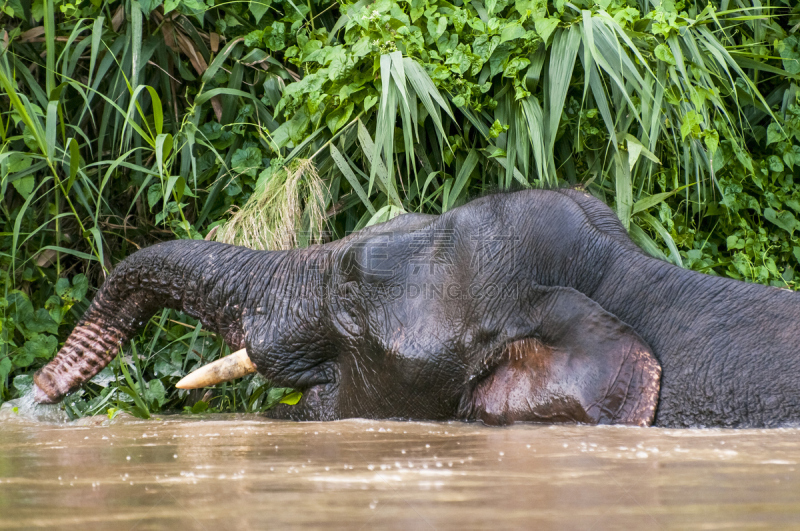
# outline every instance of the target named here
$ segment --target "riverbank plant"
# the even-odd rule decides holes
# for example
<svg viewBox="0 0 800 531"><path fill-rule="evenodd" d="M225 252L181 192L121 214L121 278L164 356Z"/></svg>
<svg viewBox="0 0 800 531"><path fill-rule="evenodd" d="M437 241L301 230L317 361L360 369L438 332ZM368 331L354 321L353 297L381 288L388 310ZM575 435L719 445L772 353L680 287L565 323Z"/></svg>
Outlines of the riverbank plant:
<svg viewBox="0 0 800 531"><path fill-rule="evenodd" d="M235 2L208 0L4 0L0 40L0 403L26 391L33 372L53 357L114 264L141 247L172 238L206 238L274 249L330 240L405 212L443 213L487 190L521 187L580 186L610 204L635 241L650 254L702 272L794 289L800 253L800 186L800 34L800 8L792 1L556 0L358 0L254 0ZM192 393L173 388L183 374L228 352L222 341L188 316L167 309L153 317L110 366L64 404L71 417L125 410L143 417L158 411L263 410L282 400L297 401L298 395L255 377Z"/></svg>

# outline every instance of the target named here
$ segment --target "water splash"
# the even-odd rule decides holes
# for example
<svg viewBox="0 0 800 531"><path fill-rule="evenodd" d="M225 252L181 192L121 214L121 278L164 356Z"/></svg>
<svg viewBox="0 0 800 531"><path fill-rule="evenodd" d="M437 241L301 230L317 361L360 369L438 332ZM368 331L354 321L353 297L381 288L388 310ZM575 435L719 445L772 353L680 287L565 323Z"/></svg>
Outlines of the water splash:
<svg viewBox="0 0 800 531"><path fill-rule="evenodd" d="M19 398L5 402L0 407L0 422L15 420L23 420L48 423L56 423L61 424L69 422L69 418L66 412L62 408L60 404L40 404L35 402L33 390L29 389L26 393Z"/></svg>

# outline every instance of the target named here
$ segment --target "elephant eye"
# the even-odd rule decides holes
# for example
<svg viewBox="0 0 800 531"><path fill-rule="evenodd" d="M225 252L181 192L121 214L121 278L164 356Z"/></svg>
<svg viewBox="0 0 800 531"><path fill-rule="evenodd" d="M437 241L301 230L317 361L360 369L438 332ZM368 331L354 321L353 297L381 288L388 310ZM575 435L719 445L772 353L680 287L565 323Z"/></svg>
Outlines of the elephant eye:
<svg viewBox="0 0 800 531"><path fill-rule="evenodd" d="M358 291L358 283L354 281L349 281L340 285L337 289L337 295L342 299L351 301L357 297Z"/></svg>

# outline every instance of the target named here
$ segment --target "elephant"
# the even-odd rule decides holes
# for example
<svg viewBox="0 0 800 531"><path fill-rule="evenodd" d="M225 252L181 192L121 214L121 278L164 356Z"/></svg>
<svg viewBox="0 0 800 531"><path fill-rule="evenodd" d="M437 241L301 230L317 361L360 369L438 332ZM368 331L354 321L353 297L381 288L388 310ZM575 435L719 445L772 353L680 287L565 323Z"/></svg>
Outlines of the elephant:
<svg viewBox="0 0 800 531"><path fill-rule="evenodd" d="M613 211L597 198L580 189L530 189L481 197L439 215L405 214L325 244L286 251L259 251L211 241L182 240L161 243L133 253L113 270L56 357L34 376L36 401L53 404L97 374L144 322L162 307L173 308L199 319L206 328L217 331L232 349L242 349L244 363L277 386L299 389L304 394L297 405L280 405L267 413L274 418L321 421L348 418L481 421L495 426L521 422L568 422L673 427L770 427L796 425L800 419L800 297L792 291L694 272L649 256L634 243Z"/></svg>

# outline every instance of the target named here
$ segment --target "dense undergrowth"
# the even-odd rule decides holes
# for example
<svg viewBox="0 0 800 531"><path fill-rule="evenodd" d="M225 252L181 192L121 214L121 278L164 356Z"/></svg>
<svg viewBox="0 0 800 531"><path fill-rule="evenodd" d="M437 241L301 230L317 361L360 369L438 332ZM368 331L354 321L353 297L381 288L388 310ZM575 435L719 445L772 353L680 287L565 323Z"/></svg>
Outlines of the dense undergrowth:
<svg viewBox="0 0 800 531"><path fill-rule="evenodd" d="M3 0L0 40L0 284L0 403L26 391L33 372L53 357L110 269L137 248L172 238L215 238L263 248L281 248L330 239L405 212L443 213L488 188L581 185L609 204L645 251L682 266L713 274L794 289L799 260L800 172L800 8L789 0L692 2L617 0L580 1L508 0L249 1L185 0ZM175 381L195 367L227 352L220 339L183 314L167 310L155 316L107 369L65 403L71 417L126 410L140 416L163 410L262 410L279 401L298 398L256 376L196 394L174 389Z"/></svg>

